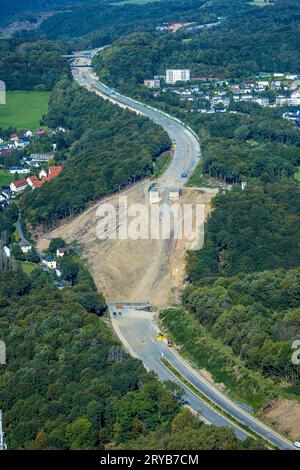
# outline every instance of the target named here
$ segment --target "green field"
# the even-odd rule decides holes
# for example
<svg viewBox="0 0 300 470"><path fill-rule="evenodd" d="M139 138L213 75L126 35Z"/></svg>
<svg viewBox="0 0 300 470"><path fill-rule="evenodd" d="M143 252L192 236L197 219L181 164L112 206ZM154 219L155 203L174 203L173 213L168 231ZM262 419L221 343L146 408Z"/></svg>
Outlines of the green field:
<svg viewBox="0 0 300 470"><path fill-rule="evenodd" d="M5 170L0 169L0 187L3 186L9 185L14 179L14 175L11 174L6 172Z"/></svg>
<svg viewBox="0 0 300 470"><path fill-rule="evenodd" d="M22 268L23 272L27 274L31 274L32 271L38 267L38 265L37 264L25 261L21 263Z"/></svg>
<svg viewBox="0 0 300 470"><path fill-rule="evenodd" d="M50 94L50 92L10 91L6 94L6 105L0 105L0 128L16 127L16 128L21 130L26 129L36 130L40 125L40 119L47 111Z"/></svg>
<svg viewBox="0 0 300 470"><path fill-rule="evenodd" d="M294 174L294 178L298 181L300 182L300 165L297 169L296 173Z"/></svg>

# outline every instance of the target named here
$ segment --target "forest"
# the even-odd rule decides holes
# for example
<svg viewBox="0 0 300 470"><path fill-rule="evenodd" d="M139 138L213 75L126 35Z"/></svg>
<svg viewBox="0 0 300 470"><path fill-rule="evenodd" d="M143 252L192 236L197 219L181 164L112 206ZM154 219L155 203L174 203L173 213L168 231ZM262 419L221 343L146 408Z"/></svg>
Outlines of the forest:
<svg viewBox="0 0 300 470"><path fill-rule="evenodd" d="M300 393L299 367L292 365L292 342L299 337L300 315L299 267L300 253L300 183L284 180L279 183L249 184L244 191L237 186L230 192L217 196L213 202L213 209L205 226L205 243L201 251L190 251L187 256L187 273L189 282L183 293L182 307L161 313L163 323L177 343L184 345L183 353L192 359L201 367L207 368L213 375L215 381L224 383L233 398L244 400L258 410L269 400L282 396L299 399Z"/></svg>
<svg viewBox="0 0 300 470"><path fill-rule="evenodd" d="M5 365L0 365L0 400L4 418L6 442L10 450L24 450L151 449L177 449L188 450L213 449L236 450L263 449L264 445L249 438L245 441L238 441L232 429L205 425L180 405L181 389L174 383L160 383L152 373L147 373L141 362L131 358L113 336L112 331L101 318L105 313L105 299L98 292L89 271L77 254L76 248L69 247L68 252L60 262L63 278L71 280L73 286L58 290L53 283L53 277L38 267L30 274L25 274L17 261L0 270L0 338L5 341L7 357ZM0 211L1 239L8 238L14 229L17 212L16 206L12 205ZM57 248L66 245L62 239L52 239L48 250L53 256Z"/></svg>
<svg viewBox="0 0 300 470"><path fill-rule="evenodd" d="M68 151L64 150L67 157L62 172L57 179L45 184L42 188L27 195L25 199L25 208L27 221L34 226L41 225L51 228L59 219L76 214L85 208L87 203L107 194L114 192L132 182L152 174L154 169L153 164L160 154L170 148L170 141L168 136L161 128L145 118L137 116L133 113L122 109L80 88L76 84L67 80L59 83L53 91L48 114L45 118L45 124L52 128L59 126L69 129L71 133L70 141L74 143Z"/></svg>
<svg viewBox="0 0 300 470"><path fill-rule="evenodd" d="M184 31L173 34L150 32L144 33L134 32L117 40L96 59L95 63L101 78L108 83L128 93L138 95L144 79L159 75L165 74L166 68L190 68L192 77L242 78L251 76L261 71L274 71L300 73L300 60L299 51L300 31L299 27L300 13L300 3L292 0L288 0L279 3L269 8L253 8L249 11L237 8L232 16L226 17L218 27L206 29L200 31ZM222 13L218 16L226 16Z"/></svg>
<svg viewBox="0 0 300 470"><path fill-rule="evenodd" d="M240 274L234 277L220 278L208 285L199 287L194 286L187 289L184 296L184 304L193 314L197 321L209 331L212 337L221 341L232 349L233 353L240 357L250 369L261 371L263 375L292 384L291 391L300 395L300 383L299 368L290 361L292 341L299 337L300 331L300 297L299 280L300 272L299 268L291 270L284 270L256 272L251 274Z"/></svg>
<svg viewBox="0 0 300 470"><path fill-rule="evenodd" d="M5 82L7 90L30 90L41 91L52 90L57 81L65 75L69 77L70 73L67 61L61 56L69 50L67 44L61 42L39 40L41 41L26 42L16 39L0 40L0 79Z"/></svg>
<svg viewBox="0 0 300 470"><path fill-rule="evenodd" d="M299 183L286 180L280 183L275 183L264 186L250 186L243 192L239 187L215 198L213 203L214 209L207 221L205 234L206 238L204 248L200 251L190 252L187 269L188 274L191 280L196 283L204 277L232 276L240 272L245 273L283 268L287 269L299 266L300 254L300 188Z"/></svg>

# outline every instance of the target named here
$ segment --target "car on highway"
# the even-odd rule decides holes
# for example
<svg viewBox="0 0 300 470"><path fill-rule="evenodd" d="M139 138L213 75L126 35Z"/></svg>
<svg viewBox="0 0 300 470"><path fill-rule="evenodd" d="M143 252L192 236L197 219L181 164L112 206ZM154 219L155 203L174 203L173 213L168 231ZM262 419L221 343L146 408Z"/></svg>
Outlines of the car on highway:
<svg viewBox="0 0 300 470"><path fill-rule="evenodd" d="M181 176L181 178L187 178L188 177L188 173L182 173Z"/></svg>
<svg viewBox="0 0 300 470"><path fill-rule="evenodd" d="M113 315L116 316L117 314L116 310L115 312L114 310Z"/></svg>
<svg viewBox="0 0 300 470"><path fill-rule="evenodd" d="M182 398L180 398L179 401L182 405L189 405L189 403L186 399Z"/></svg>
<svg viewBox="0 0 300 470"><path fill-rule="evenodd" d="M300 442L299 441L295 441L294 444L294 446L298 449L300 449Z"/></svg>

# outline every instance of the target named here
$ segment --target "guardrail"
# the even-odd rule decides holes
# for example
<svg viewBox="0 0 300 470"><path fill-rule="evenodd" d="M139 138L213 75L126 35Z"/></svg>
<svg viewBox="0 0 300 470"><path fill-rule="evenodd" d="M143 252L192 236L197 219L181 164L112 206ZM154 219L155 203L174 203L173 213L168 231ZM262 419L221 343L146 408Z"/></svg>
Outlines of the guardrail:
<svg viewBox="0 0 300 470"><path fill-rule="evenodd" d="M143 106L153 111L157 112L170 119L177 122L191 132L196 139L200 146L199 138L196 132L188 125L179 119L162 110L141 102L125 95L119 94L121 93L116 92L115 95L118 96L118 95L123 97L127 100L131 102L140 106ZM102 82L97 82L104 88L105 88L110 96L111 96L111 89L107 85Z"/></svg>

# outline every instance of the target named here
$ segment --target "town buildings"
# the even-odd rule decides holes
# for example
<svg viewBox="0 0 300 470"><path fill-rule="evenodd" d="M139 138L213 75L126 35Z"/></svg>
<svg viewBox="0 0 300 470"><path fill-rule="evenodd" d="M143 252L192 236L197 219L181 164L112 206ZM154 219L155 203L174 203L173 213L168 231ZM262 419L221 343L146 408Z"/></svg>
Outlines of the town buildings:
<svg viewBox="0 0 300 470"><path fill-rule="evenodd" d="M158 79L151 79L147 80L144 80L144 85L149 89L159 89L160 87L160 80Z"/></svg>
<svg viewBox="0 0 300 470"><path fill-rule="evenodd" d="M166 83L169 84L174 84L177 82L186 82L190 81L191 77L189 69L167 69L166 72Z"/></svg>

